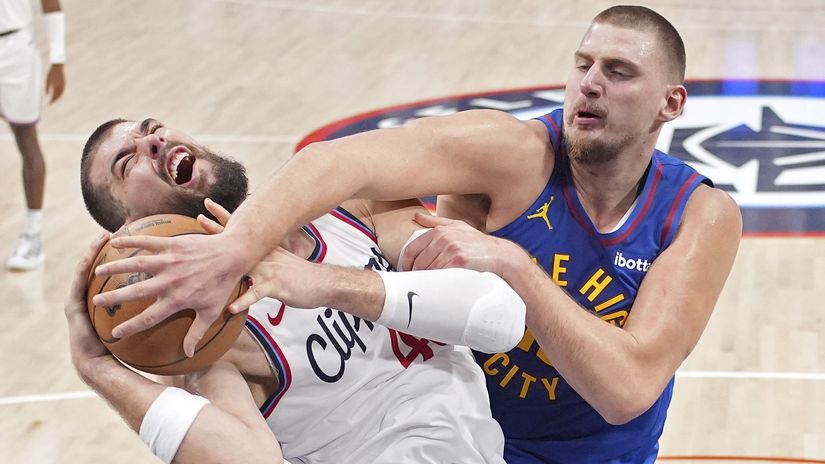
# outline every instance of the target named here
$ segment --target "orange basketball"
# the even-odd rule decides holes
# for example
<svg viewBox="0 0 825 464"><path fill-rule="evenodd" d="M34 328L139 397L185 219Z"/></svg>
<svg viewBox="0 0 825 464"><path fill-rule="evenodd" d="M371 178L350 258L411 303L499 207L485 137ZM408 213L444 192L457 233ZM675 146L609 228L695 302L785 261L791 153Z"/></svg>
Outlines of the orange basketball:
<svg viewBox="0 0 825 464"><path fill-rule="evenodd" d="M194 311L185 309L174 314L154 327L142 332L120 339L113 338L111 330L121 323L139 314L151 304L153 300L134 301L108 308L93 305L92 299L95 295L141 281L149 277L146 273L133 273L119 274L108 277L96 277L93 271L88 280L87 302L90 319L104 345L121 361L141 371L162 375L176 375L192 372L206 367L224 354L233 344L243 328L246 317L246 311L234 315L225 310L211 326L197 346L193 357L189 358L183 353L182 342L195 316ZM172 214L163 214L145 217L128 224L116 236L131 235L172 236L207 233L193 218ZM99 265L133 256L151 253L136 249L114 249L107 243L98 254L93 269ZM242 280L234 289L227 302L229 304L246 291L247 286Z"/></svg>

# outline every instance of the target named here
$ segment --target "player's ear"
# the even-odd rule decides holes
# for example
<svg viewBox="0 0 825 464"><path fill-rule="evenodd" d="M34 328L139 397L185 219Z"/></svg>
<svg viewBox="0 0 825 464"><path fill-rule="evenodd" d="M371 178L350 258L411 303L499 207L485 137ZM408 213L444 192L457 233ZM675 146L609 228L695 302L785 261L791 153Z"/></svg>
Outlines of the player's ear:
<svg viewBox="0 0 825 464"><path fill-rule="evenodd" d="M663 122L668 122L678 117L683 112L687 97L687 91L683 85L668 85L667 88L665 98L665 105L660 112L660 117Z"/></svg>

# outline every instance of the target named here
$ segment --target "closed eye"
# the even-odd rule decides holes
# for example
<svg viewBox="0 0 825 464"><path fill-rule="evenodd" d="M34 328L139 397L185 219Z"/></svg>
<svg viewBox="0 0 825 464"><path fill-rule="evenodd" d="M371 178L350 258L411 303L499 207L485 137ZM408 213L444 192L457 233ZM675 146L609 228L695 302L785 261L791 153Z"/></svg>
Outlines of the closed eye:
<svg viewBox="0 0 825 464"><path fill-rule="evenodd" d="M133 153L125 155L122 159L121 168L121 178L125 178L125 172L129 161L135 157L134 153Z"/></svg>

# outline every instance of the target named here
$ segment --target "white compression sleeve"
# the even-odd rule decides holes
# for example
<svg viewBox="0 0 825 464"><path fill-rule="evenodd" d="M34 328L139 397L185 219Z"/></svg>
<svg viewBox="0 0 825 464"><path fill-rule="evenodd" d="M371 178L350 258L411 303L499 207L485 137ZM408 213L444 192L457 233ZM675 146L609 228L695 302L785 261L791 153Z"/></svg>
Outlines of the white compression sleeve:
<svg viewBox="0 0 825 464"><path fill-rule="evenodd" d="M525 313L525 304L512 288L496 274L453 268L449 269L402 272L379 272L385 287L385 300L382 314L376 322L385 326L417 336L445 343L468 346L473 349L488 353L508 351L520 341L524 333Z"/></svg>
<svg viewBox="0 0 825 464"><path fill-rule="evenodd" d="M66 58L65 45L65 17L63 11L56 11L43 14L44 28L45 35L49 46L49 55L50 63L54 64L59 63L64 63Z"/></svg>
<svg viewBox="0 0 825 464"><path fill-rule="evenodd" d="M203 407L210 403L208 399L191 394L182 389L174 387L168 387L156 398L147 411L140 426L139 435L142 441L150 448L151 452L167 464L172 462L186 434Z"/></svg>

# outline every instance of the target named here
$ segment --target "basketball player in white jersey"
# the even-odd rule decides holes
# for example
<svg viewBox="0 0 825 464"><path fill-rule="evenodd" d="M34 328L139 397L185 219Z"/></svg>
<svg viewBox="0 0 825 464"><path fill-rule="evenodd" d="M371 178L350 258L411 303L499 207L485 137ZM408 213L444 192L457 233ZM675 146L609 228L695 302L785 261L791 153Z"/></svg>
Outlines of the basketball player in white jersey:
<svg viewBox="0 0 825 464"><path fill-rule="evenodd" d="M250 308L247 329L224 357L208 370L176 379L177 389L151 381L121 366L98 341L88 320L84 284L102 240L94 245L79 268L66 308L74 363L81 377L113 406L164 462L278 462L282 456L295 463L502 463L503 433L491 416L482 373L463 344L492 353L516 345L524 328L524 302L497 276L459 269L393 273L405 244L418 228L412 217L425 209L416 201L350 201L293 233L251 273L254 291L263 299ZM140 123L115 120L100 127L85 146L81 170L84 197L93 216L109 230L138 217L159 212L198 214L205 195L215 195L234 207L246 196L246 182L241 165L207 152L191 138L149 119ZM214 202L206 201L207 212L225 224L230 214ZM217 233L221 226L201 216L201 224ZM454 344L436 343L419 336Z"/></svg>
<svg viewBox="0 0 825 464"><path fill-rule="evenodd" d="M27 209L25 225L17 245L6 262L7 269L21 271L36 269L44 262L45 257L40 238L44 187L46 174L44 161L39 144L36 127L40 115L41 97L41 61L34 39L32 5L29 0L0 0L0 112L10 125L23 161L22 173ZM65 58L65 19L58 0L42 0L44 30L49 46L49 60L51 64L47 75L46 91L51 94L51 103L61 97L65 87L63 65Z"/></svg>

